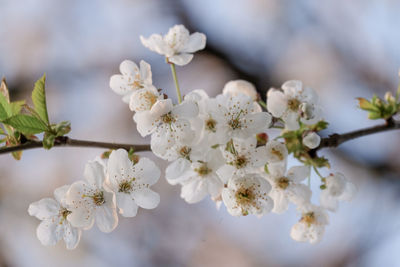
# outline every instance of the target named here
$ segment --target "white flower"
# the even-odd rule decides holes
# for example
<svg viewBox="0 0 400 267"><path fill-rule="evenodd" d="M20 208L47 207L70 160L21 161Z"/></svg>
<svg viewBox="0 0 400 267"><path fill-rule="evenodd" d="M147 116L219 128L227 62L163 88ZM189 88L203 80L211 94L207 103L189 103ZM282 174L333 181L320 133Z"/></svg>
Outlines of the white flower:
<svg viewBox="0 0 400 267"><path fill-rule="evenodd" d="M150 186L156 183L160 176L160 170L149 158L140 157L139 161L134 165L132 161L129 159L127 151L119 149L112 152L109 158L108 167L109 180L107 182L107 186L116 194L116 203L121 214L125 217L132 217L136 216L138 208L153 209L158 206L160 199L159 194L151 190Z"/></svg>
<svg viewBox="0 0 400 267"><path fill-rule="evenodd" d="M143 88L133 92L130 99L129 106L132 111L139 112L151 110L152 106L159 100L163 100L163 95L160 95L157 89L153 86L149 86L144 88Z"/></svg>
<svg viewBox="0 0 400 267"><path fill-rule="evenodd" d="M248 96L252 98L253 101L257 101L258 97L258 94L254 85L251 83L247 81L243 80L232 80L225 84L224 88L223 89L223 94L226 95L232 96L236 96L239 94L243 94Z"/></svg>
<svg viewBox="0 0 400 267"><path fill-rule="evenodd" d="M274 164L269 164L268 167L269 174L266 177L272 186L272 189L270 193L271 198L274 200L274 207L272 211L276 213L281 213L285 212L288 208L289 201L290 201L297 205L301 205L305 202L309 202L311 195L311 190L305 185L300 183L304 180L310 175L310 168L307 166L295 166L290 168L285 175L286 169L286 164L276 163Z"/></svg>
<svg viewBox="0 0 400 267"><path fill-rule="evenodd" d="M185 96L185 100L190 100L196 103L199 109L199 113L197 117L193 118L190 120L192 127L196 133L196 139L193 141L197 144L200 142L205 146L209 147L218 144L222 144L226 143L227 137L223 134L224 116L219 112L218 101L214 98L210 98L204 90L194 90Z"/></svg>
<svg viewBox="0 0 400 267"><path fill-rule="evenodd" d="M199 50L204 49L206 42L206 35L197 32L190 35L188 30L182 25L175 25L174 27L170 28L167 34L163 36L156 34L152 34L149 38L145 38L142 36L139 37L143 45L153 51L166 57L168 61L181 66L188 64L192 59L194 55L191 54Z"/></svg>
<svg viewBox="0 0 400 267"><path fill-rule="evenodd" d="M273 200L267 195L271 189L270 183L257 174L247 174L244 176L233 176L229 181L227 187L222 190L222 199L229 213L234 216L238 216L252 214L259 216L259 217L271 211L273 207Z"/></svg>
<svg viewBox="0 0 400 267"><path fill-rule="evenodd" d="M201 201L207 194L215 198L219 196L224 185L224 184L216 173L217 169L224 163L221 153L219 149L209 149L208 152L204 152L200 158L194 159L192 156L192 161L182 158L171 163L166 170L166 179L171 185L178 184L182 184L181 196L187 203L195 203Z"/></svg>
<svg viewBox="0 0 400 267"><path fill-rule="evenodd" d="M213 118L221 118L222 122L222 125L219 131L219 134L225 137L226 141L233 137L244 139L261 132L265 132L270 126L272 118L270 114L266 112L259 112L259 108L254 105L254 101L250 97L240 94L234 97L222 95L217 96L218 106L217 113L213 114Z"/></svg>
<svg viewBox="0 0 400 267"><path fill-rule="evenodd" d="M66 185L55 189L54 194L55 200L51 198L45 198L31 204L30 205L28 211L31 216L35 216L40 220L42 220L37 229L37 237L44 246L55 245L58 241L62 239L65 241L67 249L74 249L78 245L81 234L81 230L72 226L67 219L71 212L65 202L65 195L70 186Z"/></svg>
<svg viewBox="0 0 400 267"><path fill-rule="evenodd" d="M285 144L275 140L271 140L269 141L268 141L265 147L266 147L266 159L268 163L286 162L288 154L288 151Z"/></svg>
<svg viewBox="0 0 400 267"><path fill-rule="evenodd" d="M331 211L336 211L338 207L338 201L351 201L355 194L357 190L354 184L348 181L343 174L339 173L334 173L336 174L331 174L325 178L325 186L326 188L322 190L320 196L320 200L321 206Z"/></svg>
<svg viewBox="0 0 400 267"><path fill-rule="evenodd" d="M120 65L120 69L121 75L119 74L113 75L110 79L110 86L113 91L118 94L123 96L123 101L128 104L133 92L142 88L147 87L152 87L152 77L151 68L149 64L144 61L140 61L140 70L135 63L129 60L124 60Z"/></svg>
<svg viewBox="0 0 400 267"><path fill-rule="evenodd" d="M264 166L266 163L266 150L265 146L256 147L257 141L255 137L252 137L244 140L238 139L233 139L224 146L221 147L222 152L226 162L227 163L217 170L218 174L224 182L227 182L230 177L234 174L242 175L246 173L249 173L258 171L258 168Z"/></svg>
<svg viewBox="0 0 400 267"><path fill-rule="evenodd" d="M150 111L145 111L134 114L134 119L137 124L138 131L143 137L149 134L152 134L151 139L151 148L154 154L164 159L168 159L166 155L173 146L177 144L190 144L193 140L195 134L191 127L189 119L198 115L198 107L193 101L183 101L180 105L173 106L172 101L169 99L157 101L153 106Z"/></svg>
<svg viewBox="0 0 400 267"><path fill-rule="evenodd" d="M85 229L86 230L91 228L95 221L100 230L107 233L115 229L118 223L118 218L115 203L115 195L107 190L103 186L105 179L105 171L102 165L97 160L86 164L84 173L85 181L79 181L72 184L66 195L66 202L69 206L72 213L67 218L73 226Z"/></svg>
<svg viewBox="0 0 400 267"><path fill-rule="evenodd" d="M267 92L267 105L268 111L275 117L284 119L286 129L291 130L295 130L299 129L299 118L304 123L309 125L314 124L321 119L321 109L318 105L318 97L314 90L310 88L303 88L301 81L286 81L282 86L283 92L272 88Z"/></svg>
<svg viewBox="0 0 400 267"><path fill-rule="evenodd" d="M313 132L310 132L306 134L302 141L304 145L311 149L317 148L320 144L321 139L319 135L317 133Z"/></svg>
<svg viewBox="0 0 400 267"><path fill-rule="evenodd" d="M325 229L325 225L329 224L329 219L327 214L323 208L308 203L298 207L298 209L301 213L301 218L298 223L293 226L290 234L293 239L300 242L309 242L313 244L318 242L322 239Z"/></svg>

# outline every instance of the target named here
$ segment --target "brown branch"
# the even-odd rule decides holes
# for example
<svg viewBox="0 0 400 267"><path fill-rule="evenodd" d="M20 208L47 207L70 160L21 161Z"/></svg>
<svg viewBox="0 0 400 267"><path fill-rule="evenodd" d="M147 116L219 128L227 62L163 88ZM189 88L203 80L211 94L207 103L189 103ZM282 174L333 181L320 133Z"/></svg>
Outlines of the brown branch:
<svg viewBox="0 0 400 267"><path fill-rule="evenodd" d="M146 151L150 151L150 146L148 145L121 144L116 143L98 142L93 141L81 140L72 139L66 136L62 136L55 139L54 147L91 147L95 148L116 149L121 148L129 151L132 147L135 152ZM0 148L0 154L10 153L12 152L25 150L37 148L42 148L43 146L42 141L29 140L23 144L11 147Z"/></svg>
<svg viewBox="0 0 400 267"><path fill-rule="evenodd" d="M322 139L318 147L310 151L310 155L315 155L317 151L323 148L333 147L337 147L343 143L357 138L377 133L393 130L400 129L400 122L396 121L389 117L385 124L357 130L350 132L342 134L333 134L328 137Z"/></svg>

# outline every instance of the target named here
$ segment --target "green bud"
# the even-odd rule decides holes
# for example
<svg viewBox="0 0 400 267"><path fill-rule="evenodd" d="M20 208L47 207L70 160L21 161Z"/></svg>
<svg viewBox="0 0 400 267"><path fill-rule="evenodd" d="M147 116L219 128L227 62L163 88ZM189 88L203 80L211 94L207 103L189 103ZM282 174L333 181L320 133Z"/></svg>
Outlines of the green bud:
<svg viewBox="0 0 400 267"><path fill-rule="evenodd" d="M43 137L43 147L46 149L51 149L54 145L55 140L56 136L51 133L46 132Z"/></svg>

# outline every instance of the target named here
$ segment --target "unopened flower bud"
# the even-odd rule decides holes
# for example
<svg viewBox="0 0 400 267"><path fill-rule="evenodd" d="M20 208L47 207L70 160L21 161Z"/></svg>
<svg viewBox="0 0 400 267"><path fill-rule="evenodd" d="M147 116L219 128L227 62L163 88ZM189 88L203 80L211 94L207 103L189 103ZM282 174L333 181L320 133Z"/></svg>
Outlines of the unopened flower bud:
<svg viewBox="0 0 400 267"><path fill-rule="evenodd" d="M308 147L308 148L313 149L319 146L321 140L320 136L316 133L315 132L311 132L307 134L303 137L303 144Z"/></svg>
<svg viewBox="0 0 400 267"><path fill-rule="evenodd" d="M258 94L254 85L247 81L243 80L234 80L227 83L226 83L223 89L223 94L226 95L236 96L239 94L243 94L248 96L252 98L254 100L252 101L257 101L258 97Z"/></svg>

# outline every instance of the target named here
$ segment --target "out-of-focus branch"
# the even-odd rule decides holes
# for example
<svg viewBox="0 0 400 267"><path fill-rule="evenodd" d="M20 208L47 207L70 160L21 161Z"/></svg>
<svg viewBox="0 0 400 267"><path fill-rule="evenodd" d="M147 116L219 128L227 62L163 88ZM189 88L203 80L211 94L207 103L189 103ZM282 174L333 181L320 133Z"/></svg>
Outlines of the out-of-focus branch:
<svg viewBox="0 0 400 267"><path fill-rule="evenodd" d="M132 149L136 152L146 151L150 151L150 145L145 145L125 144L115 143L101 142L82 140L72 139L66 136L62 136L55 139L54 147L89 147L98 148L113 149L117 149L121 148L128 151ZM42 148L43 146L42 141L29 140L23 144L15 146L2 148L0 150L0 154L4 154L13 152L18 151L27 150L37 148Z"/></svg>

